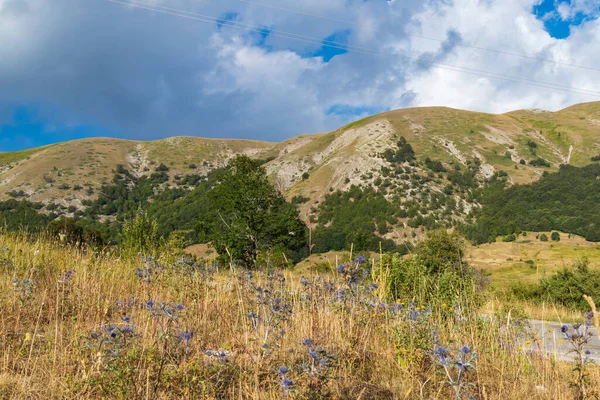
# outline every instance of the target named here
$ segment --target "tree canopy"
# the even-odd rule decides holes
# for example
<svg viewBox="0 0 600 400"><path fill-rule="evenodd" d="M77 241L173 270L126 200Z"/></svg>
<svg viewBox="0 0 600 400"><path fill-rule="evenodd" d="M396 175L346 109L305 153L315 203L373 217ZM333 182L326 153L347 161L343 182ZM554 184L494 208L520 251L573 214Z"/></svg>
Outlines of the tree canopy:
<svg viewBox="0 0 600 400"><path fill-rule="evenodd" d="M286 202L283 196L269 183L266 172L259 161L245 156L239 156L231 160L228 168L219 175L218 182L208 193L208 199L210 203L210 217L213 222L211 237L214 247L220 255L228 255L234 260L239 260L248 266L255 266L259 252L275 249L285 251L292 259L299 259L308 252L307 241L307 228L300 218L296 207Z"/></svg>

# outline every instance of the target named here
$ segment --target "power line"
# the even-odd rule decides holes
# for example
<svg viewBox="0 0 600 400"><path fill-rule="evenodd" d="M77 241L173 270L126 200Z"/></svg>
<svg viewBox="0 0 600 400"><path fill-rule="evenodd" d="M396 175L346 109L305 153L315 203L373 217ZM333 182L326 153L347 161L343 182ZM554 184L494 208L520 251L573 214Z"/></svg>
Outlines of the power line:
<svg viewBox="0 0 600 400"><path fill-rule="evenodd" d="M542 82L524 78L505 75L462 66L448 64L434 61L429 62L437 68L461 73L518 83L550 89L586 95L596 97L600 97L600 92L546 82ZM135 0L130 1L106 0L110 2L189 19L207 23L220 25L263 34L267 29L255 25L251 25L176 9L167 7L151 5ZM280 37L293 40L319 45L325 47L338 49L361 54L383 56L384 53L369 50L365 51L360 47L332 41L323 40L316 38L292 33L279 30L268 30L270 36ZM408 58L419 60L418 56L404 55Z"/></svg>
<svg viewBox="0 0 600 400"><path fill-rule="evenodd" d="M184 14L191 19L198 19L193 17L197 17L204 22L209 22L238 28L243 27L244 30L249 30L254 32L263 33L267 30L271 36L279 36L290 39L298 38L302 41L307 40L311 43L321 45L325 43L332 45L331 47L347 50L348 48L353 49L357 52L374 55L379 55L379 53L374 52L369 48L328 40L324 40L299 34L273 29L268 29L255 25L205 15L169 7L157 5L139 0L106 0L112 2L127 5L152 11L162 12L169 15Z"/></svg>
<svg viewBox="0 0 600 400"><path fill-rule="evenodd" d="M457 43L456 46L457 46L506 55L558 65L600 72L600 68L589 67L566 62L556 61L541 57L539 57L502 50L488 48L466 43ZM352 22L345 20L338 19L325 16L284 7L247 0L238 0L241 2L289 12L342 23L349 25L354 25ZM416 34L406 33L407 36L443 43L447 40Z"/></svg>
<svg viewBox="0 0 600 400"><path fill-rule="evenodd" d="M336 22L340 22L345 24L352 25L352 23L348 21L329 17L317 14L309 13L298 10L295 10L279 6L262 3L246 0L239 0L242 2L250 4L258 5L264 7L282 10L291 12L304 15L332 21Z"/></svg>

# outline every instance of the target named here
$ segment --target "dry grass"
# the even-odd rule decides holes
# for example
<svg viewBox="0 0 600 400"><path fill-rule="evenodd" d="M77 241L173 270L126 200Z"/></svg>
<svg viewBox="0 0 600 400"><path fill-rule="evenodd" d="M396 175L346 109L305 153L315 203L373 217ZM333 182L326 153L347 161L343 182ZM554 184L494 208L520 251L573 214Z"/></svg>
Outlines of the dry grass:
<svg viewBox="0 0 600 400"><path fill-rule="evenodd" d="M472 266L488 273L493 284L498 288L502 288L516 282L526 282L533 283L564 267L568 267L573 265L584 257L588 258L592 269L600 264L600 254L598 250L598 243L590 242L581 237L561 234L561 242L543 242L535 238L538 233L530 233L525 237L520 236L517 242L505 243L499 240L494 243L475 246L468 246L466 250L466 258ZM545 233L550 237L550 232ZM530 264L526 263L530 259Z"/></svg>
<svg viewBox="0 0 600 400"><path fill-rule="evenodd" d="M332 398L349 399L450 398L452 393L430 354L432 329L439 330L442 343L454 348L468 344L478 353L477 368L466 375L470 384L465 390L481 399L529 398L534 399L573 399L573 392L569 385L571 365L499 346L500 339L516 340L510 335L504 336L496 327L471 314L462 313L458 316L445 307L436 307L429 317L420 318L417 322L346 301L347 309L314 286L313 302L307 301L297 272L285 271L286 287L280 293L278 283L272 291L292 307L291 317L281 326L287 332L266 355L253 332L248 313L255 310L255 293L227 270L218 272L214 279L204 280L183 271L169 268L153 276L150 284L138 279L134 270L142 264L96 253L74 250L55 243L3 235L0 242L10 248L0 269L0 398L175 398L279 399L283 396L277 369L282 364L291 369L287 377L296 384L288 399L305 399L310 379L301 372L301 364L310 361L302 339L309 337L336 357L329 370L330 379L320 381ZM101 348L89 336L106 324L123 325L122 318L125 314L131 318L138 336L113 357L103 350L111 349L109 340ZM183 304L186 308L177 320L155 319L144 304L148 299ZM20 300L11 282L30 278L36 283L30 297ZM203 352L214 349L226 349L229 362L221 368ZM187 356L177 336L183 329L193 332ZM116 307L116 302L134 297L136 305L124 310ZM64 270L76 270L69 282L61 283ZM600 371L594 367L590 369L592 382L600 382ZM336 285L343 285L339 276L330 275ZM257 283L268 284L257 274ZM163 322L164 332L157 324ZM376 292L374 299L384 292Z"/></svg>

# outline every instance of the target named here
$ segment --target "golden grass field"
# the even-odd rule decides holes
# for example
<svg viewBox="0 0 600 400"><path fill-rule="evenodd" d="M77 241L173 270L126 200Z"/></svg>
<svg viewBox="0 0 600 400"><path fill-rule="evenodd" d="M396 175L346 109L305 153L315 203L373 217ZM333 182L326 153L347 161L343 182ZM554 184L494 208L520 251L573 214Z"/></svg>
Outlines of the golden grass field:
<svg viewBox="0 0 600 400"><path fill-rule="evenodd" d="M22 399L114 398L283 399L306 399L311 392L318 398L347 399L447 399L455 396L433 354L432 330L439 331L440 342L454 351L465 344L478 354L473 368L464 373L462 396L472 395L482 399L572 399L572 364L521 351L516 332L480 318L478 314L436 304L429 313L425 305L405 306L408 313L418 310L421 314L413 319L384 306L385 274L372 276L380 285L376 291L354 298L350 291L341 303L330 296L316 277L306 290L300 276L310 277L310 268L297 271L280 271L283 276L272 279L255 272L253 282L262 287L273 285L264 305L257 303L256 290L247 285L245 275L225 267L211 278L200 270L188 270L172 267L174 254L163 253L159 259L166 269L137 277L136 268L145 269L142 261L128 261L113 255L76 250L54 242L0 234L0 245L7 246L0 259L0 397ZM248 315L255 312L266 321L272 315L274 297L289 306L290 315L274 328L285 330L285 334L270 343L268 352L263 347L266 323L259 322L257 331ZM327 357L325 373L311 372L311 357L302 340L311 337L320 357ZM278 367L287 366L286 378L294 381L290 391L283 390ZM600 383L600 369L589 366L590 388ZM331 272L324 277L337 287L344 287L343 278ZM33 281L30 291L22 290L21 281ZM208 350L224 354L223 359L206 355ZM379 305L373 307L364 302L369 299ZM499 307L503 299L491 299ZM154 312L146 304L153 299ZM518 345L505 347L510 341ZM175 311L179 303L184 309Z"/></svg>

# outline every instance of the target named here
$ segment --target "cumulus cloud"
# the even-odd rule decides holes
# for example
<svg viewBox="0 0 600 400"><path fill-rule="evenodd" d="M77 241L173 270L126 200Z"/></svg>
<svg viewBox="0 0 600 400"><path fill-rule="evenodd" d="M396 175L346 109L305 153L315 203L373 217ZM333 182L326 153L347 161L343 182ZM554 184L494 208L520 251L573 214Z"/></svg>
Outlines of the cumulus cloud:
<svg viewBox="0 0 600 400"><path fill-rule="evenodd" d="M556 109L578 102L596 100L600 98L541 86L552 84L600 92L600 73L592 68L572 68L565 63L592 67L599 64L600 56L595 48L600 38L597 1L586 0L555 4L554 12L565 20L585 12L585 22L571 28L571 35L562 41L549 36L542 18L531 13L540 0L463 0L319 1L225 0L217 2L205 0L144 0L143 4L159 5L166 14L101 0L83 2L76 0L0 0L0 125L10 117L10 108L35 103L41 117L53 124L95 124L120 136L149 139L177 135L190 135L280 140L298 134L332 130L370 111L411 106L441 105L492 112L534 107ZM346 32L337 55L326 58L327 50L320 41L339 36L339 32ZM231 28L225 20L259 28L259 32ZM219 24L205 22L211 17L221 18ZM188 11L184 16L174 16L175 10ZM530 57L516 57L508 52Z"/></svg>

